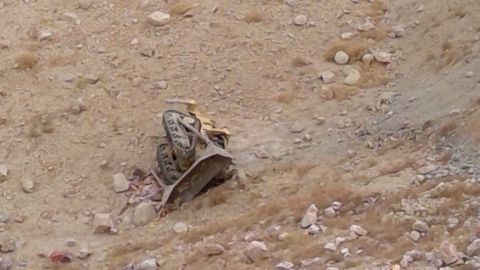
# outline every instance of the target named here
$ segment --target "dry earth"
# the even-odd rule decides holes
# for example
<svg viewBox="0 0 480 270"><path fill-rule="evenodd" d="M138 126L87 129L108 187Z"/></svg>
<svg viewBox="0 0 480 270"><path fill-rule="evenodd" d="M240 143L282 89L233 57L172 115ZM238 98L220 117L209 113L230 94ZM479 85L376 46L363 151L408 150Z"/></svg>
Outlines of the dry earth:
<svg viewBox="0 0 480 270"><path fill-rule="evenodd" d="M480 269L479 209L480 75L480 2L473 0L414 0L374 2L364 0L206 1L201 2L96 0L64 1L2 0L0 4L0 217L0 269L157 269L195 269ZM136 168L148 170L154 166L155 143L161 131L158 115L167 107L166 100L173 97L194 98L211 117L232 130L231 150L241 174L171 213L144 226L134 226L132 210L119 214L129 197L113 192L113 175L120 173L130 176ZM111 234L94 234L93 216L107 212L115 223ZM67 251L74 254L70 263L53 263L43 256L54 251ZM169 21L149 21L148 16L157 10L171 15ZM343 60L341 50L349 56L347 65L334 63Z"/></svg>

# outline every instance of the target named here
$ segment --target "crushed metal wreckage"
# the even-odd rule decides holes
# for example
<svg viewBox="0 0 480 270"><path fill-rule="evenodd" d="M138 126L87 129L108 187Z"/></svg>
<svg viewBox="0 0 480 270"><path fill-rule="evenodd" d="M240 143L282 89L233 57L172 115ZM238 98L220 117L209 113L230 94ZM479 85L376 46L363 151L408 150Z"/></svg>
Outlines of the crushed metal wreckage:
<svg viewBox="0 0 480 270"><path fill-rule="evenodd" d="M226 128L217 128L216 123L197 110L197 103L193 100L183 100L175 99L168 102L188 105L186 112L168 108L162 115L162 123L165 133L157 147L156 160L158 167L147 172L136 169L132 178L128 180L128 188L125 193L130 197L127 206L121 210L122 214L129 206L134 206L146 201L152 201L159 216L164 215L181 204L191 200L211 187L218 185L231 178L234 173L230 166L234 165L233 157L227 150L231 132Z"/></svg>

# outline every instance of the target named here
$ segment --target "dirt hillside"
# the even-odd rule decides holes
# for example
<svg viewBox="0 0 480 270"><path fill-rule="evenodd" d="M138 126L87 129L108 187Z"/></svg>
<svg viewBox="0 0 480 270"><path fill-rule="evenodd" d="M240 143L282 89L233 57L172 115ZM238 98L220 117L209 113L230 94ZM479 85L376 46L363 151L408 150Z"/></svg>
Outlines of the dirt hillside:
<svg viewBox="0 0 480 270"><path fill-rule="evenodd" d="M480 62L480 2L473 0L398 1L342 0L279 0L171 1L79 0L72 1L0 0L0 197L0 270L20 269L330 269L480 269L479 209L480 181ZM167 100L178 97L195 99L205 113L232 132L229 150L235 158L238 175L161 218L151 214L150 202L132 202L131 192L115 192L114 177L131 177L137 169L148 171L155 167L155 150L162 131L160 115L169 106ZM107 226L108 232L97 233Z"/></svg>

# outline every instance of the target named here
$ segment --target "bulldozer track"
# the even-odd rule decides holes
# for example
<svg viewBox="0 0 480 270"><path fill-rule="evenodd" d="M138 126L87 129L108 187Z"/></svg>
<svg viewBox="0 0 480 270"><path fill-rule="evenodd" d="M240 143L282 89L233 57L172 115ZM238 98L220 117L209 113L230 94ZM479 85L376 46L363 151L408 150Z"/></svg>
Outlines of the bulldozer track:
<svg viewBox="0 0 480 270"><path fill-rule="evenodd" d="M195 120L194 127L198 131L200 127L200 122L198 118L175 110L166 110L163 115L163 125L166 132L167 137L170 143L177 149L183 152L184 156L191 156L194 154L196 145L197 144L198 136L190 131L186 130L182 127L182 130L179 129L180 126L176 120L177 117L184 118L188 117ZM190 143L184 143L186 139Z"/></svg>
<svg viewBox="0 0 480 270"><path fill-rule="evenodd" d="M165 185L172 185L180 178L182 174L177 171L170 148L169 143L160 143L157 148L156 159Z"/></svg>

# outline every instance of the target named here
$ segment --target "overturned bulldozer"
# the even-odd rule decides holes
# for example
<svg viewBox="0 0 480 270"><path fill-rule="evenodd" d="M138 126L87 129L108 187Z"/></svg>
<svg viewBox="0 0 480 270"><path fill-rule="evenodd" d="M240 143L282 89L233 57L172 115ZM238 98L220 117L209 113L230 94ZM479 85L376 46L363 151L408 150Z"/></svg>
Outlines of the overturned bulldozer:
<svg viewBox="0 0 480 270"><path fill-rule="evenodd" d="M160 175L157 180L163 189L163 193L161 207L170 202L181 203L191 200L213 181L225 178L229 168L233 163L233 157L226 151L231 134L227 128L220 129L216 127L214 122L198 111L194 100L180 100L176 99L169 102L187 104L186 112L170 109L164 112L162 118L162 124L166 134L157 147L156 159Z"/></svg>

